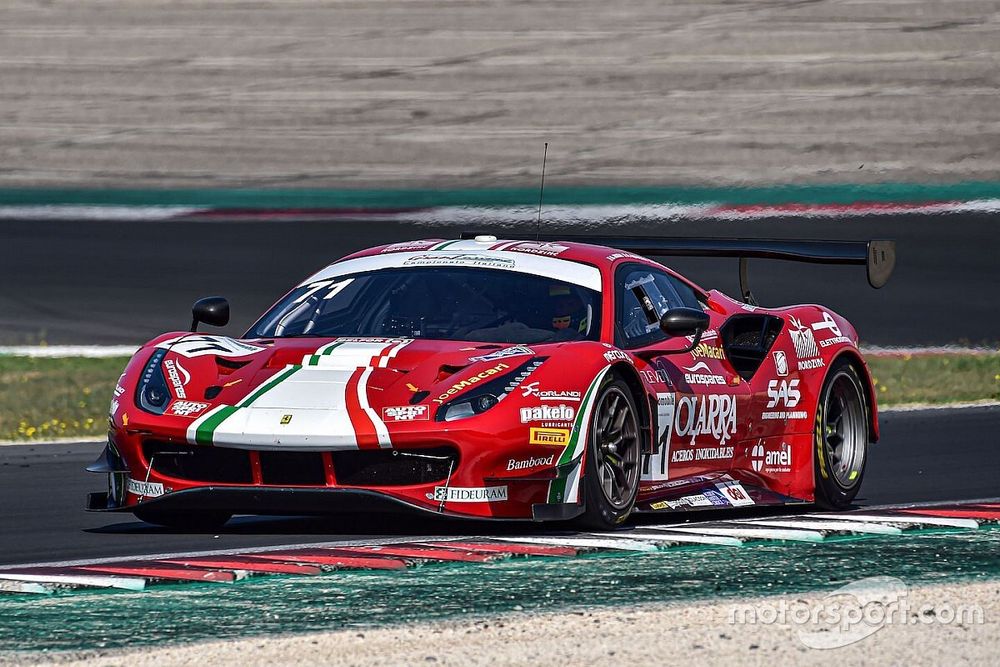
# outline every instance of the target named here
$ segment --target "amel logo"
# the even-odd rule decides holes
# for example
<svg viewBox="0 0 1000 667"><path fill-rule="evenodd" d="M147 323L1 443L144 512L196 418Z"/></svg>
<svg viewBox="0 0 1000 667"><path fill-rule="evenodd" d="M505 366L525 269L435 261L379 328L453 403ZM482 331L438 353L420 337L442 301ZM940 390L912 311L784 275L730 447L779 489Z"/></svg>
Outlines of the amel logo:
<svg viewBox="0 0 1000 667"><path fill-rule="evenodd" d="M566 446L569 442L571 430L567 428L549 428L531 427L529 434L529 444L549 446Z"/></svg>

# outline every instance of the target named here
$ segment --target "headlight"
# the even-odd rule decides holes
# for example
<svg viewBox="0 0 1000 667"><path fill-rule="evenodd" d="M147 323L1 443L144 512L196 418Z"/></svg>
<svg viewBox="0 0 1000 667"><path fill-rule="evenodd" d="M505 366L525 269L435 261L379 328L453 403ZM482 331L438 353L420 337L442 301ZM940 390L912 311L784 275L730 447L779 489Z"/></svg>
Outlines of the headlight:
<svg viewBox="0 0 1000 667"><path fill-rule="evenodd" d="M443 421L450 421L470 417L483 413L498 404L499 399L492 394L486 393L456 401L446 406L443 411Z"/></svg>
<svg viewBox="0 0 1000 667"><path fill-rule="evenodd" d="M163 415L170 401L170 395L162 368L161 363L166 354L166 350L157 349L144 367L136 392L136 404L143 410L156 415Z"/></svg>

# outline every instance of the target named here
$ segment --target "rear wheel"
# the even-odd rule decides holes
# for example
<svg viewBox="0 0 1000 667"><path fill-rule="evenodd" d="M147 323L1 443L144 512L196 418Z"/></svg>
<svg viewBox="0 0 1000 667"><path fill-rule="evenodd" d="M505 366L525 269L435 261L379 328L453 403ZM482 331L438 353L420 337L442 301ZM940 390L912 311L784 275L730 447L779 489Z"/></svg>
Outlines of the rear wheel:
<svg viewBox="0 0 1000 667"><path fill-rule="evenodd" d="M828 509L843 509L849 506L859 491L864 476L869 438L869 411L863 385L854 367L843 358L832 366L822 388L815 422L814 443L815 448L814 469L816 504Z"/></svg>
<svg viewBox="0 0 1000 667"><path fill-rule="evenodd" d="M583 487L586 508L578 523L586 527L601 530L612 528L626 520L634 506L639 484L639 467L641 440L637 409L628 385L620 379L611 379L602 386L591 417Z"/></svg>
<svg viewBox="0 0 1000 667"><path fill-rule="evenodd" d="M136 508L133 512L137 518L148 523L179 530L207 530L220 528L232 517L231 513L216 511L188 512L174 512L145 508Z"/></svg>

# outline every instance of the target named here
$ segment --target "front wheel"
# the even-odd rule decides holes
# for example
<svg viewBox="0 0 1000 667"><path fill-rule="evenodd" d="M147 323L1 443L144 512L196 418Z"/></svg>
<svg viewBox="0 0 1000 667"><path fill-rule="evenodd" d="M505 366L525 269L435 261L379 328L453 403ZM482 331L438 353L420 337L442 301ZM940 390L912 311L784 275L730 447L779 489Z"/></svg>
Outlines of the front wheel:
<svg viewBox="0 0 1000 667"><path fill-rule="evenodd" d="M869 439L869 411L864 388L854 367L844 359L833 364L823 385L817 410L814 435L814 471L816 504L826 509L845 509L850 505L860 489L865 469Z"/></svg>
<svg viewBox="0 0 1000 667"><path fill-rule="evenodd" d="M145 522L177 530L184 530L199 531L216 529L221 527L232 517L231 513L217 511L189 512L173 512L142 508L136 508L133 512L136 517Z"/></svg>
<svg viewBox="0 0 1000 667"><path fill-rule="evenodd" d="M624 522L633 509L639 486L639 466L641 442L637 410L628 385L620 379L612 379L603 385L596 401L590 424L583 488L586 506L584 514L578 520L583 527L605 531Z"/></svg>

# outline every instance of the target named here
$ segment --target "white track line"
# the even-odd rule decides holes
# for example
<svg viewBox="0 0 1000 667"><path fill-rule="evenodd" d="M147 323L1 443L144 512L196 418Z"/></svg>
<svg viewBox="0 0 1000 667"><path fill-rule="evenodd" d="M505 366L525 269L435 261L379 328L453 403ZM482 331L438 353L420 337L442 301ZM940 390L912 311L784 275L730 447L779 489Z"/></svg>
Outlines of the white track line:
<svg viewBox="0 0 1000 667"><path fill-rule="evenodd" d="M584 537L502 537L503 541L531 544L538 544L560 546L645 552L658 551L657 546L650 542L624 538L614 538L605 536L604 538Z"/></svg>
<svg viewBox="0 0 1000 667"><path fill-rule="evenodd" d="M48 583L57 585L95 587L107 587L138 591L144 590L146 583L145 578L114 576L55 574L25 574L0 572L0 579L25 582Z"/></svg>
<svg viewBox="0 0 1000 667"><path fill-rule="evenodd" d="M0 593L27 594L52 594L53 588L47 587L37 583L8 580L0 580Z"/></svg>
<svg viewBox="0 0 1000 667"><path fill-rule="evenodd" d="M926 525L970 529L975 530L979 528L979 524L975 519L952 517L936 517L913 515L893 515L859 514L842 515L832 514L818 514L809 516L819 519L833 519L845 521L874 522L897 524Z"/></svg>
<svg viewBox="0 0 1000 667"><path fill-rule="evenodd" d="M823 541L824 535L818 531L801 529L762 528L742 527L712 527L658 526L649 526L650 529L658 531L692 533L702 535L714 535L753 539L816 542Z"/></svg>
<svg viewBox="0 0 1000 667"><path fill-rule="evenodd" d="M681 543L714 545L725 546L742 546L744 541L734 537L702 535L684 534L679 533L668 535L662 533L652 532L629 531L625 535L629 538L665 544ZM602 533L597 535L607 535Z"/></svg>
<svg viewBox="0 0 1000 667"><path fill-rule="evenodd" d="M748 525L757 525L784 528L796 528L812 530L889 535L900 535L902 530L892 526L888 526L873 522L854 522L829 519L815 519L811 515L800 519L760 519L738 520L733 522Z"/></svg>
<svg viewBox="0 0 1000 667"><path fill-rule="evenodd" d="M24 345L22 346L0 346L0 356L10 356L40 358L69 358L73 357L92 358L131 357L139 348L135 345L38 345L32 346Z"/></svg>
<svg viewBox="0 0 1000 667"><path fill-rule="evenodd" d="M1000 406L1000 401L986 399L978 401L960 402L941 404L929 404L923 403L905 404L894 406L884 407L880 407L878 411L880 414L946 410L971 409L993 407Z"/></svg>

